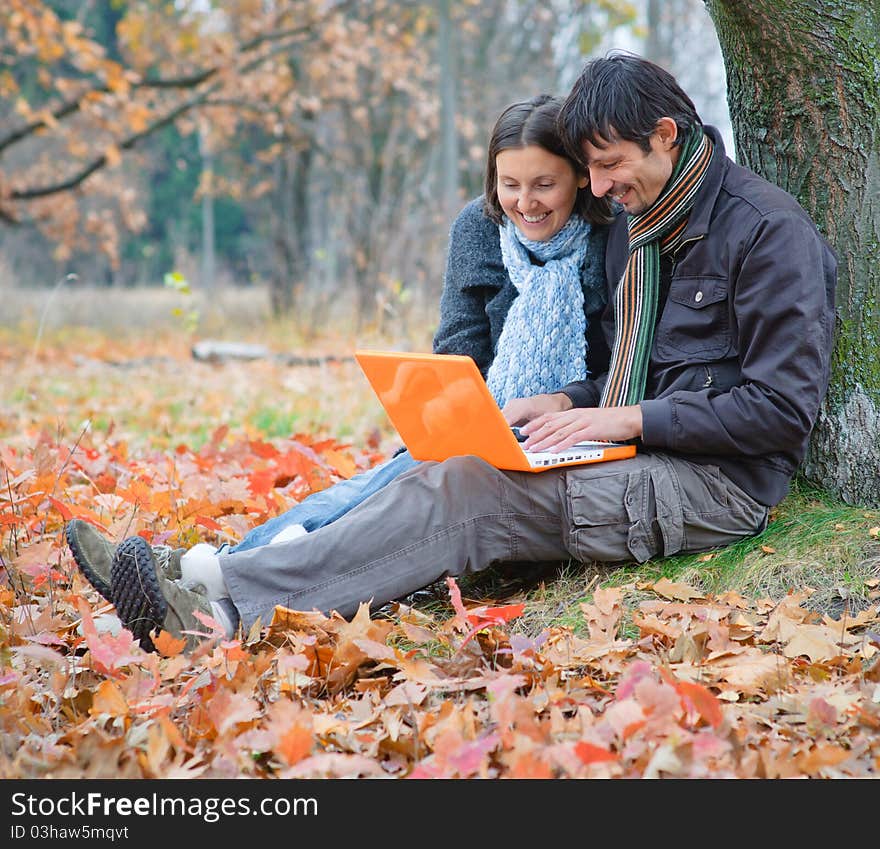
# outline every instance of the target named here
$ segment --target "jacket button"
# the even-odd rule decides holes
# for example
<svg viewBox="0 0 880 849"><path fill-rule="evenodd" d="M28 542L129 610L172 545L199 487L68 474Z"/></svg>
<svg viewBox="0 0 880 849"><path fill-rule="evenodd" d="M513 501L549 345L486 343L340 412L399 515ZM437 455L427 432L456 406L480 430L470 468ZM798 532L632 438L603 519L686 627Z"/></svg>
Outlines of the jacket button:
<svg viewBox="0 0 880 849"><path fill-rule="evenodd" d="M698 291L695 295L695 302L699 303L703 300L703 295L702 291Z"/></svg>

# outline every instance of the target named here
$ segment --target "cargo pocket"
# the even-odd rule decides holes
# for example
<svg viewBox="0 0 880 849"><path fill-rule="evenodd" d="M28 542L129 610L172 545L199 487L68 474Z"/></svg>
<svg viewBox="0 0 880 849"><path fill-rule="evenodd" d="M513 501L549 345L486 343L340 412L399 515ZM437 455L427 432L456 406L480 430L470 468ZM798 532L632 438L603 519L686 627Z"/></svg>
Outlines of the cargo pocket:
<svg viewBox="0 0 880 849"><path fill-rule="evenodd" d="M650 471L645 468L630 472L613 474L603 477L578 478L572 474L567 481L567 494L569 517L568 549L572 556L581 561L619 562L633 560L643 562L658 554L661 537L654 521L656 510Z"/></svg>

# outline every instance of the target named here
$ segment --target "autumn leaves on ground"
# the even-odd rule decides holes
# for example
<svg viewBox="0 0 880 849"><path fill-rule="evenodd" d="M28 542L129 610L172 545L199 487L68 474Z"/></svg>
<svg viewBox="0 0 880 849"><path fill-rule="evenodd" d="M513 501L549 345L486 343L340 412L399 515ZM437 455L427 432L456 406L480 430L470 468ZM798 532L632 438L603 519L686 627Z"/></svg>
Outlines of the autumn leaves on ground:
<svg viewBox="0 0 880 849"><path fill-rule="evenodd" d="M876 775L880 764L880 623L871 579L866 580L869 603L822 614L809 607L810 586L793 587L776 597L750 597L733 589L713 593L667 576L608 584L587 569L563 616L545 608L540 630L521 625L552 587L500 599L471 597L466 580L435 586L431 605L413 598L352 619L278 609L272 622L229 640L218 637L207 619L200 648L188 656L166 633L157 635L158 654L144 653L125 630L114 637L97 627L110 608L79 575L63 542L62 525L72 515L87 519L116 539L138 532L149 540L184 545L232 540L315 490L376 463L395 442L381 411L352 363L296 368L265 362L213 364L193 363L186 344L168 339L126 344L90 334L44 339L38 349L14 334L0 341L0 559L0 777L559 777L823 777ZM868 546L877 539L877 514L864 510L853 533Z"/></svg>

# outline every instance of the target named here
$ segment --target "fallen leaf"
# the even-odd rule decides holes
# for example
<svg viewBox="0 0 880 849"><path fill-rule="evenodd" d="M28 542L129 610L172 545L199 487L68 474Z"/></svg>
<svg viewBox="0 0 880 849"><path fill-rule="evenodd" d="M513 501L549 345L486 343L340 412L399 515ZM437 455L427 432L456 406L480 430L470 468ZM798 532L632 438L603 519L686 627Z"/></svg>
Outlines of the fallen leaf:
<svg viewBox="0 0 880 849"><path fill-rule="evenodd" d="M662 578L652 584L652 590L666 598L687 602L695 598L699 599L704 598L704 594L698 590L685 584L679 583L673 583L666 578Z"/></svg>
<svg viewBox="0 0 880 849"><path fill-rule="evenodd" d="M95 692L92 705L88 712L92 715L107 715L117 717L127 716L129 712L129 707L119 688L111 680L103 680Z"/></svg>
<svg viewBox="0 0 880 849"><path fill-rule="evenodd" d="M618 761L618 756L608 750L585 741L579 741L575 746L575 753L584 764L588 764Z"/></svg>
<svg viewBox="0 0 880 849"><path fill-rule="evenodd" d="M154 645L157 651L164 657L168 658L176 656L182 652L186 645L186 638L174 638L168 631L162 630L153 640Z"/></svg>

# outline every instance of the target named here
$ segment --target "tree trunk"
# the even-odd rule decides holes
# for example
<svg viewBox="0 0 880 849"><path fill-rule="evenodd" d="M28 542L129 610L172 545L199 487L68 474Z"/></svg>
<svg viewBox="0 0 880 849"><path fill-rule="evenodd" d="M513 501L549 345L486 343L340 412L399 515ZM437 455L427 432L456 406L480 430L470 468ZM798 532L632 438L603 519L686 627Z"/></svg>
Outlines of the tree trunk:
<svg viewBox="0 0 880 849"><path fill-rule="evenodd" d="M767 179L795 195L836 250L839 262L836 340L830 389L812 438L803 470L806 476L851 503L880 504L880 58L880 4L875 0L704 0L717 30L726 66L730 111L739 159Z"/></svg>

